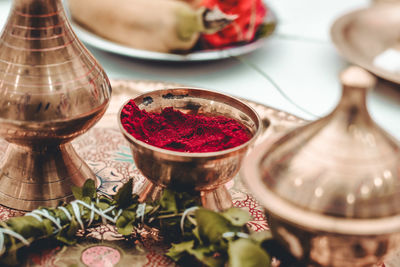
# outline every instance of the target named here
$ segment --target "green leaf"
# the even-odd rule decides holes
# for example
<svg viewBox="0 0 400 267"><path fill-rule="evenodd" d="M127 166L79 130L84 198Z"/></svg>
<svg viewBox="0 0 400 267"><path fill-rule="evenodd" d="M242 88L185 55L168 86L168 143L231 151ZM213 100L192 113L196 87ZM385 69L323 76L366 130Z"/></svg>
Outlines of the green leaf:
<svg viewBox="0 0 400 267"><path fill-rule="evenodd" d="M198 195L191 193L191 194L188 192L173 192L173 193L175 196L177 206L179 210L184 210L191 207L196 206L201 206L201 199Z"/></svg>
<svg viewBox="0 0 400 267"><path fill-rule="evenodd" d="M82 196L85 197L89 197L90 199L94 199L96 196L96 188L94 180L90 179L87 179L84 184L82 190Z"/></svg>
<svg viewBox="0 0 400 267"><path fill-rule="evenodd" d="M269 231L263 231L261 232L252 232L250 236L251 239L256 242L260 244L265 241L268 240L273 239L272 233Z"/></svg>
<svg viewBox="0 0 400 267"><path fill-rule="evenodd" d="M1 256L1 262L5 264L7 266L18 266L19 260L17 256L17 251L12 251L11 250L11 247L9 250L12 252L8 252L7 254ZM5 265L0 265L3 266Z"/></svg>
<svg viewBox="0 0 400 267"><path fill-rule="evenodd" d="M204 247L193 248L188 251L189 254L194 256L198 260L204 264L211 267L220 267L224 266L224 262L225 262L224 258L220 256L218 257L214 256L216 254L211 248L207 247L202 246Z"/></svg>
<svg viewBox="0 0 400 267"><path fill-rule="evenodd" d="M186 253L192 248L194 244L194 240L189 240L191 241L187 241L175 244L173 242L172 246L165 255L169 257L175 261L179 261L184 255Z"/></svg>
<svg viewBox="0 0 400 267"><path fill-rule="evenodd" d="M124 210L127 210L132 211L136 211L137 207L138 207L138 203L131 203L131 205Z"/></svg>
<svg viewBox="0 0 400 267"><path fill-rule="evenodd" d="M92 180L87 180L82 188L73 187L73 193L76 198L104 210L113 205L124 210L116 221L118 232L125 236L131 235L138 222L144 222L147 227L158 227L161 233L165 234L164 241L170 235L172 240L183 241L173 245L166 255L181 263L188 263L192 266L193 262L199 261L204 265L215 267L225 266L228 261L228 255L230 265L234 267L242 266L246 267L265 266L269 264L269 256L262 246L271 241L270 233L262 234L251 234L249 239L241 239L237 236L230 238L222 238L223 234L229 232L242 232L250 216L246 211L234 208L220 213L201 208L197 209L185 222L183 235L181 235L180 223L181 215L185 209L198 204L198 200L192 196L188 192L180 193L165 190L160 200L148 203L139 207L145 207L143 218L138 212L139 203L137 195L132 195L133 181L129 180L117 193L112 199L105 196L97 196L95 185ZM62 209L52 208L46 209L51 215L59 219L62 229L54 234L55 226L51 221L45 218L39 220L31 216L19 217L10 219L5 223L0 223L3 228L9 228L19 233L31 241L37 239L55 235L58 240L69 245L77 243L76 233L80 228L80 224L76 221L75 212L70 204L64 206L72 217L71 222ZM5 240L6 252L0 260L2 262L13 262L17 260L16 253L24 244L6 235ZM87 225L91 217L90 210L79 205L79 211L83 224ZM93 225L101 223L101 217L95 213Z"/></svg>
<svg viewBox="0 0 400 267"><path fill-rule="evenodd" d="M44 218L42 222L31 216L23 216L21 217L17 217L10 219L7 223L8 226L15 231L25 237L38 237L44 235L48 235L52 233L53 232L53 228L50 221Z"/></svg>
<svg viewBox="0 0 400 267"><path fill-rule="evenodd" d="M172 244L172 246L165 255L169 256L172 259L177 262L181 260L185 255L190 255L194 257L201 262L207 266L214 267L218 267L223 266L225 261L223 257L216 257L215 252L209 247L204 246L194 247L194 240L190 240L175 244Z"/></svg>
<svg viewBox="0 0 400 267"><path fill-rule="evenodd" d="M268 37L270 35L275 31L276 27L276 22L271 22L265 23L265 22L260 25L259 26L254 36L255 40L262 38Z"/></svg>
<svg viewBox="0 0 400 267"><path fill-rule="evenodd" d="M92 200L91 198L87 196L83 196L81 200L86 203L89 204L93 201Z"/></svg>
<svg viewBox="0 0 400 267"><path fill-rule="evenodd" d="M128 207L131 203L132 197L133 184L133 180L132 179L128 179L130 180L122 186L114 196L113 198L117 203L120 208L124 208Z"/></svg>
<svg viewBox="0 0 400 267"><path fill-rule="evenodd" d="M230 232L235 232L241 229L232 225L229 220L222 215L216 212L202 208L200 208L195 211L195 215L197 222L197 226L200 236L203 241L208 242L215 243L220 241L223 233Z"/></svg>
<svg viewBox="0 0 400 267"><path fill-rule="evenodd" d="M129 220L123 216L120 216L117 220L116 224L117 230L119 233L125 236L127 236L131 235L134 228L133 222L135 221L133 220Z"/></svg>
<svg viewBox="0 0 400 267"><path fill-rule="evenodd" d="M199 230L198 226L197 228L196 226L192 231L193 237L200 243L198 244L202 244L203 242L200 235Z"/></svg>
<svg viewBox="0 0 400 267"><path fill-rule="evenodd" d="M73 194L75 198L75 199L80 200L83 198L83 189L80 187L72 185L71 188Z"/></svg>
<svg viewBox="0 0 400 267"><path fill-rule="evenodd" d="M136 218L136 213L133 211L129 211L125 210L119 217L117 220L116 224L117 230L119 233L125 236L127 236L131 235L134 229Z"/></svg>
<svg viewBox="0 0 400 267"><path fill-rule="evenodd" d="M58 218L60 219L60 223L62 224L69 223L69 220L66 214L60 209L52 209L53 214L54 212L54 217Z"/></svg>
<svg viewBox="0 0 400 267"><path fill-rule="evenodd" d="M130 220L135 220L136 218L136 213L137 212L133 211L126 210L122 212L121 216L125 217L127 220L132 221Z"/></svg>
<svg viewBox="0 0 400 267"><path fill-rule="evenodd" d="M163 209L163 211L168 212L174 213L174 214L178 213L177 203L176 202L175 193L170 190L166 189L165 189L160 199L160 204Z"/></svg>
<svg viewBox="0 0 400 267"><path fill-rule="evenodd" d="M270 258L268 254L258 245L250 239L238 239L238 240L230 242L228 251L229 257L229 267L259 267L266 266L264 267L270 266Z"/></svg>
<svg viewBox="0 0 400 267"><path fill-rule="evenodd" d="M105 210L111 206L107 203L101 202L97 203L96 204L96 205L99 209L104 210Z"/></svg>
<svg viewBox="0 0 400 267"><path fill-rule="evenodd" d="M114 200L113 199L108 197L104 195L101 195L97 198L99 199L99 203L104 203L109 205L113 204L111 203L114 202ZM96 201L97 203L97 200Z"/></svg>
<svg viewBox="0 0 400 267"><path fill-rule="evenodd" d="M69 225L65 225L58 233L56 236L56 239L66 244L71 245L75 244L76 242L75 234L79 229L79 225L77 221L76 222L75 217L72 217L72 219Z"/></svg>
<svg viewBox="0 0 400 267"><path fill-rule="evenodd" d="M244 226L247 222L251 220L251 217L248 212L238 208L231 208L227 210L223 212L222 211L222 216L223 216L230 221L232 225L237 226Z"/></svg>

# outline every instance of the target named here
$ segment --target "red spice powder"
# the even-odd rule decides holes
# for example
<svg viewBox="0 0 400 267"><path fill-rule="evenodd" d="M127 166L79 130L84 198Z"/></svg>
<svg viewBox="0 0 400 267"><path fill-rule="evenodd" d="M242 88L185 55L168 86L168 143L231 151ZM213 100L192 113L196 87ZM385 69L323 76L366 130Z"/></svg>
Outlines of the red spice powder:
<svg viewBox="0 0 400 267"><path fill-rule="evenodd" d="M199 115L185 114L170 107L164 108L161 113L149 113L144 110L140 110L132 99L122 110L121 115L121 121L124 129L134 137L151 145L166 149L183 152L214 152L235 147L244 143L250 139L251 135L247 128L233 119L222 116L209 117L204 115Z"/></svg>

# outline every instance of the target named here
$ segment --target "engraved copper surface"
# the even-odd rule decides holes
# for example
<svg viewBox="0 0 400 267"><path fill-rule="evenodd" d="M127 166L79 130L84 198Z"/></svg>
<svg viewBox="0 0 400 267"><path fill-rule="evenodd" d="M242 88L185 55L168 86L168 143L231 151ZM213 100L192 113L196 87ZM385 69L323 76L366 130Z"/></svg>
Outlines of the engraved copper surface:
<svg viewBox="0 0 400 267"><path fill-rule="evenodd" d="M372 266L399 247L400 237L400 211L398 203L400 199L400 150L398 141L386 133L374 123L366 108L366 100L367 90L373 87L375 80L371 74L358 67L351 67L342 73L343 94L338 106L326 117L295 129L280 138L269 139L252 152L244 163L242 174L250 190L267 210L268 222L274 236L284 244L294 256L306 263L321 266Z"/></svg>
<svg viewBox="0 0 400 267"><path fill-rule="evenodd" d="M8 20L0 38L0 136L11 142L0 165L0 203L16 209L30 210L42 205L51 206L72 197L70 188L72 184L80 185L88 178L94 179L94 174L75 152L69 141L88 130L102 116L108 104L111 92L111 87L106 75L98 63L77 38L73 32L66 17L61 0L14 0Z"/></svg>
<svg viewBox="0 0 400 267"><path fill-rule="evenodd" d="M242 101L226 95L212 91L192 88L183 87L178 88L159 90L146 93L133 98L139 108L151 112L161 112L162 108L172 107L185 113L232 117L245 126L252 133L252 138L245 143L233 148L215 152L199 153L178 152L160 148L150 145L135 138L126 131L120 122L121 131L130 144L136 166L150 182L139 194L142 201L149 197L155 197L163 187L170 187L175 190L189 191L195 190L200 192L203 206L217 210L225 209L232 206L230 195L223 185L233 178L239 170L241 161L247 150L261 132L261 121L256 112Z"/></svg>
<svg viewBox="0 0 400 267"><path fill-rule="evenodd" d="M99 192L110 195L114 194L128 179L133 178L136 184L143 183L145 179L136 168L129 151L128 143L118 129L117 116L120 107L128 99L149 91L166 88L176 87L177 84L153 81L127 80L111 80L113 91L109 107L101 119L88 133L73 140L73 145L78 153L89 165L95 173ZM242 100L257 111L266 127L262 127L262 133L256 142L261 142L265 138L271 138L275 135L285 132L304 123L305 121L288 113L252 101ZM263 209L260 205L248 192L241 182L240 173L224 186L229 190L234 206L249 212L253 219L247 224L253 231L263 231L268 228ZM43 250L32 255L29 259L30 263L25 266L48 266L56 263L57 266L69 265L86 266L80 261L81 255L80 250L87 245L93 246L94 243L85 243L63 249L56 247L52 250ZM124 253L131 253L135 258L135 266L176 266L171 260L163 255L166 249L158 244L151 243L138 255L120 244L112 242L112 247L120 247ZM97 228L87 229L85 237L100 239L102 245L111 243L103 241L121 239L115 228L109 225L105 225ZM24 213L0 206L0 220L4 221L11 217L22 215ZM3 156L4 149L7 145L4 140L0 140L0 156ZM144 237L145 244L152 240ZM273 266L279 266L275 260ZM99 259L99 261L106 264L106 262Z"/></svg>
<svg viewBox="0 0 400 267"><path fill-rule="evenodd" d="M112 80L113 92L110 105L104 117L86 134L74 140L73 143L79 155L88 162L96 174L100 192L108 194L114 194L116 189L120 188L123 182L132 177L137 181L144 179L137 170L133 163L129 151L128 144L117 129L117 114L120 107L126 100L144 92L159 89L177 86L174 84L151 81L119 80ZM266 122L269 126L264 136L260 136L257 142L262 142L266 140L261 138L273 138L305 123L305 121L288 113L260 104L245 100L247 104L251 105L259 114L262 120ZM248 225L255 231L261 231L267 228L262 207L252 196L247 193L247 187L242 186L240 173L227 186L233 199L234 206L241 208L249 212L253 219ZM26 266L49 266L49 264L66 265L78 264L76 266L85 266L80 261L81 254L79 252L87 243L69 247L65 251L56 246L55 250L42 251L38 254L34 254L30 259L31 263ZM151 243L139 256L117 243L108 243L100 240L102 245L107 244L113 247L119 247L126 253L131 253L135 256L135 266L175 266L171 260L162 255L165 251L156 244ZM93 229L88 229L87 236L103 240L114 240L119 237L114 228L108 225ZM0 206L0 221L22 214L13 210ZM321 254L326 250L328 245L332 248L335 244L327 242L325 238L313 244L321 247ZM399 262L399 256L396 255L390 259L385 260L386 266L395 267ZM4 140L0 140L0 148L7 146ZM338 243L335 248L344 251L342 244ZM272 266L280 265L275 261ZM0 157L4 151L0 150ZM89 242L90 247L95 245ZM319 254L319 249L314 251ZM325 254L324 258L330 256Z"/></svg>

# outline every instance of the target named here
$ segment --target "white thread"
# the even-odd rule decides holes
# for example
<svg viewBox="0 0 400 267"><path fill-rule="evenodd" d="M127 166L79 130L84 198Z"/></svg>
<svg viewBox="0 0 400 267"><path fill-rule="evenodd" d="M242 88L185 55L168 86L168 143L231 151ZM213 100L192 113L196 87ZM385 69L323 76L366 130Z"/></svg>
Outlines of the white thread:
<svg viewBox="0 0 400 267"><path fill-rule="evenodd" d="M226 238L231 238L235 236L235 233L233 232L226 232L222 234L222 237L228 239Z"/></svg>
<svg viewBox="0 0 400 267"><path fill-rule="evenodd" d="M142 203L138 205L136 212L136 218L141 218L141 222L143 225L144 221L145 211L146 207L146 203Z"/></svg>
<svg viewBox="0 0 400 267"><path fill-rule="evenodd" d="M33 217L39 221L40 222L44 221L43 220L39 215L29 212L30 213L27 213L23 216L29 216Z"/></svg>
<svg viewBox="0 0 400 267"><path fill-rule="evenodd" d="M116 223L116 221L121 214L122 214L123 210L121 209L120 209L114 219L115 221Z"/></svg>
<svg viewBox="0 0 400 267"><path fill-rule="evenodd" d="M249 238L249 235L246 233L241 232L237 232L236 235L241 238Z"/></svg>
<svg viewBox="0 0 400 267"><path fill-rule="evenodd" d="M119 209L117 213L113 218L106 214L112 210L115 215L115 206L111 206L105 210L97 209L92 202L90 205L80 200L75 200L70 202L74 215L76 219L80 225L82 230L84 230L84 225L81 218L80 210L78 204L79 204L91 211L89 223L89 227L92 222L95 214L101 215L102 221L107 220L115 224L118 218L124 210ZM43 217L48 219L58 228L55 232L59 231L62 228L60 224L60 219L53 216L46 210L35 210L31 212L24 215L33 217L41 222L43 221ZM2 255L5 249L4 244L4 233L17 239L27 246L31 243L23 237L23 236L14 231L9 229L5 229L0 227L0 255ZM64 206L59 206L58 209L62 210L70 221L72 220L72 216L70 212ZM99 203L97 198L95 203Z"/></svg>
<svg viewBox="0 0 400 267"><path fill-rule="evenodd" d="M0 234L0 254L1 256L4 252L4 248L5 250L4 245L4 235L2 234Z"/></svg>
<svg viewBox="0 0 400 267"><path fill-rule="evenodd" d="M227 239L230 238L237 236L237 237L244 238L249 238L249 235L245 233L241 232L226 232L222 234L222 237Z"/></svg>
<svg viewBox="0 0 400 267"><path fill-rule="evenodd" d="M180 222L180 227L183 235L184 231L184 223L186 216L188 216L189 213L194 211L198 209L200 207L194 206L193 207L186 209L183 214Z"/></svg>
<svg viewBox="0 0 400 267"><path fill-rule="evenodd" d="M81 219L80 209L79 208L78 203L77 201L73 201L69 204L71 204L72 209L74 213L74 215L82 230L85 230L85 228Z"/></svg>
<svg viewBox="0 0 400 267"><path fill-rule="evenodd" d="M30 213L39 215L48 219L54 223L58 229L59 231L62 228L60 224L60 219L58 218L53 217L47 210L34 210Z"/></svg>
<svg viewBox="0 0 400 267"><path fill-rule="evenodd" d="M107 220L115 224L117 220L123 211L120 209L117 214L114 218L111 217L106 214L116 208L114 207L116 206L111 206L104 210L98 209L93 205L93 203L90 205L80 200L75 200L69 203L73 207L74 214L77 220L80 224L82 229L84 229L80 214L80 212L78 204L79 204L88 209L92 212L94 217L95 213L99 215L103 219Z"/></svg>
<svg viewBox="0 0 400 267"><path fill-rule="evenodd" d="M93 211L97 214L101 216L103 218L113 223L116 223L116 221L119 216L122 212L122 210L120 209L115 217L113 218L107 215L106 213L111 211L111 210L115 208L115 206L111 206L105 210L97 209L94 207L93 207ZM80 200L75 200L70 203L71 205L74 203L80 204L85 207L89 209L92 209L92 207L90 206L86 203Z"/></svg>
<svg viewBox="0 0 400 267"><path fill-rule="evenodd" d="M57 208L64 212L68 220L71 221L72 219L72 217L68 210L63 206L60 206Z"/></svg>
<svg viewBox="0 0 400 267"><path fill-rule="evenodd" d="M111 211L116 207L114 206L110 206L110 207L104 210L102 210L102 212L107 213Z"/></svg>
<svg viewBox="0 0 400 267"><path fill-rule="evenodd" d="M0 228L1 243L0 250L2 254L4 250L4 234L8 234L8 235L13 237L19 240L26 246L27 246L30 244L28 240L27 240L21 235L12 230L8 229Z"/></svg>
<svg viewBox="0 0 400 267"><path fill-rule="evenodd" d="M18 233L15 232L15 231L8 229L0 228L0 233L5 234L7 234L14 237L15 238L20 240L23 244L27 246L28 245L30 244L23 236Z"/></svg>
<svg viewBox="0 0 400 267"><path fill-rule="evenodd" d="M95 209L94 204L92 201L91 205L91 209L90 218L88 224L89 227L92 223L94 218L94 207Z"/></svg>

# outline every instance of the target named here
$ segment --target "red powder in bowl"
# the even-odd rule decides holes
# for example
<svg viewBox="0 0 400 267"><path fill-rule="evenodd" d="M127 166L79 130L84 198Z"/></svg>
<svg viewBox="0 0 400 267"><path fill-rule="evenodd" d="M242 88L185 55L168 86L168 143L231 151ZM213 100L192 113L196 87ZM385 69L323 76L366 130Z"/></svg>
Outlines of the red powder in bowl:
<svg viewBox="0 0 400 267"><path fill-rule="evenodd" d="M251 134L245 126L233 119L222 116L209 117L204 115L199 115L185 114L170 107L164 108L161 113L151 113L144 110L140 110L133 100L132 100L123 107L121 114L121 122L125 130L137 139L154 146L166 149L183 152L212 152L224 150L238 146L246 142L251 138Z"/></svg>

